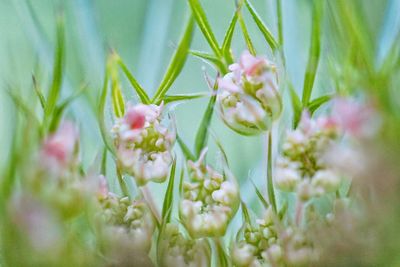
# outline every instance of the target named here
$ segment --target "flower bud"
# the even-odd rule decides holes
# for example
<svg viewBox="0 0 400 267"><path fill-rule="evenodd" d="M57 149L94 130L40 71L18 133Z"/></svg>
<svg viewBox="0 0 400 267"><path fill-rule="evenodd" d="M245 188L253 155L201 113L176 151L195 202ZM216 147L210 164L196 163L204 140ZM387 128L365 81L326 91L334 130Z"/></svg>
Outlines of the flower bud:
<svg viewBox="0 0 400 267"><path fill-rule="evenodd" d="M62 122L57 131L46 138L42 146L40 154L40 163L45 170L52 175L59 176L64 175L67 170L74 164L74 159L76 146L78 142L78 132L75 126L70 122L64 121L66 122Z"/></svg>
<svg viewBox="0 0 400 267"><path fill-rule="evenodd" d="M155 227L154 220L148 206L144 202L138 201L131 202L128 198L120 198L109 193L107 197L99 199L100 203L103 207L102 216L107 226L106 229L106 236L110 239L116 240L123 239L124 236L129 237L130 245L136 249L146 252L150 250L152 237Z"/></svg>
<svg viewBox="0 0 400 267"><path fill-rule="evenodd" d="M217 99L221 116L223 120L230 128L239 133L245 135L252 135L259 134L267 130L271 127L272 122L278 118L282 109L281 99L278 90L277 80L275 66L265 59L251 55L248 51L244 51L241 56L239 62L229 66L230 72L218 81L219 89Z"/></svg>
<svg viewBox="0 0 400 267"><path fill-rule="evenodd" d="M118 159L124 171L134 177L138 185L144 185L150 181L159 183L164 181L168 175L170 166L172 163L172 149L175 139L175 129L170 130L161 124L161 120L162 106L138 104L129 108L123 118L119 119L113 128L114 138L117 149L117 153Z"/></svg>
<svg viewBox="0 0 400 267"><path fill-rule="evenodd" d="M189 173L191 177L191 182L183 188L183 198L180 204L180 218L191 236L195 238L204 237L214 237L223 236L230 221L236 212L239 204L239 191L236 183L233 178L228 180L226 175L222 175L203 163L205 152L197 162L188 161Z"/></svg>
<svg viewBox="0 0 400 267"><path fill-rule="evenodd" d="M159 261L161 267L206 267L211 266L211 249L206 239L195 239L187 238L179 231L178 226L171 224L167 224L164 231L161 234L159 246Z"/></svg>

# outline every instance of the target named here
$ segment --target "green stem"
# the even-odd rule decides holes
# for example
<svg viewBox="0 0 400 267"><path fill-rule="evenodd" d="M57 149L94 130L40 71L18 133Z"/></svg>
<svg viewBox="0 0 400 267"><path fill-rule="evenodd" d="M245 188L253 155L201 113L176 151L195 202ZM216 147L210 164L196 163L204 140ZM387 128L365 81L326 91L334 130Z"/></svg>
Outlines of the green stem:
<svg viewBox="0 0 400 267"><path fill-rule="evenodd" d="M272 177L272 128L268 133L268 139L267 158L267 185L268 195L269 201L272 206L274 212L276 213L277 211L275 196Z"/></svg>

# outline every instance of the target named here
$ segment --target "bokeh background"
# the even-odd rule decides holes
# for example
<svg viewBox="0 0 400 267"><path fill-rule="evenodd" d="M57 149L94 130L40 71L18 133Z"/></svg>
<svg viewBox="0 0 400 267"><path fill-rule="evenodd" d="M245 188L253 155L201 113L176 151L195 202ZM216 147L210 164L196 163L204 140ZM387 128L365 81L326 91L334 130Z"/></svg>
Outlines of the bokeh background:
<svg viewBox="0 0 400 267"><path fill-rule="evenodd" d="M6 91L10 89L19 91L25 101L37 105L32 87L32 73L34 73L40 85L44 88L49 84L55 43L55 19L58 13L64 13L66 28L66 70L62 93L65 97L87 83L88 90L68 108L67 116L79 124L81 131L82 158L85 165L90 166L103 147L96 119L97 100L100 92L107 55L112 48L119 53L137 79L150 94L157 88L178 40L189 11L186 1L180 0L0 0L0 167L4 167L8 153L15 120L15 109ZM261 188L265 188L265 173L266 167L264 151L265 141L259 137L245 137L237 135L221 123L217 116L213 117L212 130L219 139L227 152L232 170L241 185L242 196L249 204L257 202L249 177ZM286 55L287 73L296 90L301 91L308 54L311 25L311 0L283 0L284 51ZM385 55L400 25L400 0L360 0L363 14L368 17L369 25L365 25L373 38L377 55ZM183 71L170 90L175 93L209 92L203 72L214 78L215 70L204 62L190 56ZM208 99L200 99L177 105L173 110L176 115L179 135L192 147L195 135ZM212 27L221 43L235 7L233 0L203 0L202 2ZM323 51L314 96L334 91L334 86L329 74L332 69L330 59L333 55L329 31L332 26L327 22L323 31ZM252 2L273 33L277 36L275 0L253 0ZM258 53L274 58L246 9L244 14L251 36ZM286 103L280 125L276 126L275 136L281 136L285 125L290 125L290 106L287 92L282 92ZM246 48L238 26L233 39L233 52L237 56ZM208 45L197 28L191 49L209 51ZM126 99L136 102L134 91L125 80L124 93ZM218 152L211 138L209 161L218 162ZM162 190L163 186L155 185L153 190ZM277 137L275 146L280 141Z"/></svg>

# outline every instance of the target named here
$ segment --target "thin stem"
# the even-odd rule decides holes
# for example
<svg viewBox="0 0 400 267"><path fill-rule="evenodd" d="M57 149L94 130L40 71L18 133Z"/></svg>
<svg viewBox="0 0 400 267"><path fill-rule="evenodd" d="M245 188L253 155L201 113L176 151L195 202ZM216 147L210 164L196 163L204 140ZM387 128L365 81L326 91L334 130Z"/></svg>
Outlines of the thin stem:
<svg viewBox="0 0 400 267"><path fill-rule="evenodd" d="M126 185L124 180L123 179L121 171L119 166L117 164L117 176L120 187L122 192L124 196L128 196L128 197L130 196L129 191Z"/></svg>
<svg viewBox="0 0 400 267"><path fill-rule="evenodd" d="M277 209L274 190L272 176L272 128L267 134L268 141L267 156L267 185L268 195L269 201L272 206L274 212L277 213Z"/></svg>
<svg viewBox="0 0 400 267"><path fill-rule="evenodd" d="M147 185L140 187L140 189L142 193L144 199L147 203L156 220L158 225L161 225L161 216L159 211L152 196L151 192L148 187Z"/></svg>
<svg viewBox="0 0 400 267"><path fill-rule="evenodd" d="M296 225L300 226L302 219L303 215L303 211L304 207L303 202L299 199L297 199L295 215L295 221Z"/></svg>

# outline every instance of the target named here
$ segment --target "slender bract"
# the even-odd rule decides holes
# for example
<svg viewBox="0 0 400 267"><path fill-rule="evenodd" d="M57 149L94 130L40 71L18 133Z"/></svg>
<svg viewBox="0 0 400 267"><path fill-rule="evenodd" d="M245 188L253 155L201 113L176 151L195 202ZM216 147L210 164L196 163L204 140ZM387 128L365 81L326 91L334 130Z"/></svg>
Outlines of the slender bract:
<svg viewBox="0 0 400 267"><path fill-rule="evenodd" d="M192 16L190 16L189 20L186 27L185 31L175 52L172 58L168 68L163 79L152 100L152 103L156 103L156 104L160 103L170 87L180 73L186 61L187 56L190 46L193 34L194 20Z"/></svg>
<svg viewBox="0 0 400 267"><path fill-rule="evenodd" d="M312 20L312 24L311 41L310 45L308 62L305 75L303 87L302 102L303 106L307 107L309 103L315 79L317 72L319 62L321 50L321 29L322 5L321 1L315 1L314 3Z"/></svg>
<svg viewBox="0 0 400 267"><path fill-rule="evenodd" d="M264 23L259 15L251 4L248 0L245 0L245 3L256 24L261 32L263 36L268 43L273 52L274 51L279 47L279 46L277 42L271 32Z"/></svg>

